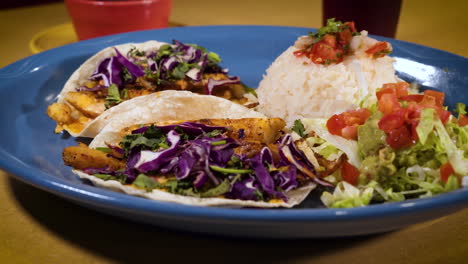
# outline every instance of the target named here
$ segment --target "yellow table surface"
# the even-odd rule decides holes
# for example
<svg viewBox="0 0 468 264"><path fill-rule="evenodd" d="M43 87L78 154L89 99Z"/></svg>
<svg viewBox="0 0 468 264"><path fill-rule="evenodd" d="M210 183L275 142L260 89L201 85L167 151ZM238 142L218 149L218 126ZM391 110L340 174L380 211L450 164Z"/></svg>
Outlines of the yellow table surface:
<svg viewBox="0 0 468 264"><path fill-rule="evenodd" d="M0 263L150 263L189 263L193 262L214 263L437 263L465 263L468 259L468 208L454 214L389 233L364 237L320 240L272 241L232 239L188 234L132 223L83 208L53 195L20 182L4 171L0 170ZM319 27L321 22L321 2L302 0L276 0L264 1L242 0L232 1L196 0L174 0L171 23L186 25L246 24L280 25L314 27ZM468 1L446 0L404 0L396 38L437 48L468 57L468 17ZM3 38L0 44L0 67L30 55L29 41L36 33L59 24L70 23L63 3L37 6L0 10L0 34Z"/></svg>

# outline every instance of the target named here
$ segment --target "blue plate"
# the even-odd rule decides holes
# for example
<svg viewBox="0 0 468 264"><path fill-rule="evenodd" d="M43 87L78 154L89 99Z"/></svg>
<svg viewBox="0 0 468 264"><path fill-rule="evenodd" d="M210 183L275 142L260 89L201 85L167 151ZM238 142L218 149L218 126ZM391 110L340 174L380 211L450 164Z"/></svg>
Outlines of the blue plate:
<svg viewBox="0 0 468 264"><path fill-rule="evenodd" d="M239 75L247 85L256 87L268 66L299 36L307 33L313 29L303 28L259 26L210 26L206 27L187 27L129 33L88 40L47 51L21 60L0 70L0 118L2 126L0 133L0 166L22 181L98 211L156 225L184 230L233 236L284 238L301 238L346 236L384 232L445 215L468 206L468 188L430 198L369 206L364 208L334 209L317 208L316 197L312 197L301 206L294 209L235 209L198 207L153 201L109 191L82 183L62 162L61 153L64 147L76 144L75 139L53 133L55 123L45 115L47 106L52 103L70 74L88 58L98 51L108 46L129 42L141 42L152 39L169 42L173 39L198 44L218 53L223 59L223 66L228 67L233 75ZM397 60L395 65L399 76L407 81L416 81L428 87L445 92L448 105L452 106L457 102L468 103L468 59L435 49L396 40L379 38L391 42L395 51L393 55Z"/></svg>

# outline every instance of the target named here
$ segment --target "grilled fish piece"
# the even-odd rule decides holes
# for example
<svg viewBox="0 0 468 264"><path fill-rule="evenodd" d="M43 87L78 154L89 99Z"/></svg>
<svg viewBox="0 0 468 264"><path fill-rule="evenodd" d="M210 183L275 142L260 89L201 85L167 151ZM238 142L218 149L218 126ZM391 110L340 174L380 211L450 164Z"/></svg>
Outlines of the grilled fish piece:
<svg viewBox="0 0 468 264"><path fill-rule="evenodd" d="M256 141L265 144L273 143L281 137L281 131L286 125L284 120L279 118L243 118L241 119L205 119L194 121L194 122L208 125L217 126L224 126L229 129L228 136L234 139L242 141Z"/></svg>
<svg viewBox="0 0 468 264"><path fill-rule="evenodd" d="M120 169L125 168L125 162L111 156L101 151L94 149L89 148L88 146L80 142L78 146L72 146L65 148L62 155L65 165L70 166L76 169L93 168L103 168L108 167L116 170Z"/></svg>

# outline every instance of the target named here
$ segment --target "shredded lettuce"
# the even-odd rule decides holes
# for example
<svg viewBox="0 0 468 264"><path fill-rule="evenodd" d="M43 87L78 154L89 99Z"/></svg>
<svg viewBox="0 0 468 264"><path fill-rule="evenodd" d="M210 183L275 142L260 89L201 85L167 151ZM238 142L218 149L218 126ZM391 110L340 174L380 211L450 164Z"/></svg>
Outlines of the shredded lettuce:
<svg viewBox="0 0 468 264"><path fill-rule="evenodd" d="M455 190L459 188L460 188L457 177L453 175L450 175L444 187L444 191L447 192Z"/></svg>
<svg viewBox="0 0 468 264"><path fill-rule="evenodd" d="M365 206L369 204L373 196L374 188L372 187L368 187L361 190L348 183L344 181L340 181L335 188L333 194L326 192L322 193L320 198L323 203L328 207L335 208L348 208L352 207Z"/></svg>
<svg viewBox="0 0 468 264"><path fill-rule="evenodd" d="M439 137L441 143L445 148L449 161L453 168L454 168L455 172L463 176L468 175L468 158L465 157L463 150L457 148L456 144L451 139L449 134L441 121L437 119L434 124L437 133Z"/></svg>
<svg viewBox="0 0 468 264"><path fill-rule="evenodd" d="M329 142L325 142L320 145L320 146L311 148L313 149L313 150L322 156L326 159L330 161L338 160L343 153L343 152L334 146L328 143Z"/></svg>
<svg viewBox="0 0 468 264"><path fill-rule="evenodd" d="M462 103L457 103L456 105L456 109L453 111L459 115L465 114L466 116L467 112L466 109L466 105Z"/></svg>
<svg viewBox="0 0 468 264"><path fill-rule="evenodd" d="M468 126L462 126L464 127L459 126L456 122L449 122L449 123L445 125L445 127L450 137L455 143L458 149L460 149L464 151L464 157L468 159Z"/></svg>
<svg viewBox="0 0 468 264"><path fill-rule="evenodd" d="M326 124L327 120L320 118L316 118L312 119L303 119L301 120L305 127L305 133L308 134L313 130L317 136L329 143L329 144L342 151L347 155L349 163L356 167L360 167L361 160L358 153L358 145L356 141L352 140L348 140L342 137L330 134L326 128Z"/></svg>
<svg viewBox="0 0 468 264"><path fill-rule="evenodd" d="M429 134L433 131L434 125L434 109L430 108L422 109L420 121L416 129L417 134L421 143L421 144L425 144Z"/></svg>
<svg viewBox="0 0 468 264"><path fill-rule="evenodd" d="M108 87L108 94L105 100L105 105L106 109L112 107L110 106L116 105L122 102L122 98L121 98L119 90L117 86L118 85L112 84Z"/></svg>

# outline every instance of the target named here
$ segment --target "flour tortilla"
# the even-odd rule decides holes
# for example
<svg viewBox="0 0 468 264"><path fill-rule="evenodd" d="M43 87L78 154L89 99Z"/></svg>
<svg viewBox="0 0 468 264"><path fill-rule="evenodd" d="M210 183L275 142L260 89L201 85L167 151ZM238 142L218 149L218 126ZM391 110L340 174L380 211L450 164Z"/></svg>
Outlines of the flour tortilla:
<svg viewBox="0 0 468 264"><path fill-rule="evenodd" d="M125 193L134 196L146 198L153 200L189 205L198 206L236 207L255 207L268 208L283 207L290 208L302 202L316 186L315 184L308 185L291 191L287 192L288 202L280 201L272 203L260 201L219 198L202 198L178 195L155 189L149 192L130 185L124 185L117 181L111 180L106 181L78 170L73 170L73 172L81 178L90 180L94 185L103 187L115 191Z"/></svg>
<svg viewBox="0 0 468 264"><path fill-rule="evenodd" d="M125 101L120 104L109 109L94 120L79 134L84 137L96 137L112 140L112 132L117 132L126 127L136 124L151 123L169 121L186 120L234 118L265 118L265 115L225 99L219 97L208 95L202 95L186 91L166 90L135 98ZM102 134L98 135L99 131L106 129L111 133Z"/></svg>
<svg viewBox="0 0 468 264"><path fill-rule="evenodd" d="M228 118L232 119L241 118L266 118L262 114L227 100L217 97L178 91L164 91L133 99L111 109L110 114L102 115L98 119L107 118L103 120L97 120L100 125L107 123L89 145L90 148L107 147L106 143L116 145L120 142L122 129L135 125L152 123L161 124L174 123L174 121L203 119ZM222 198L198 198L178 195L159 190L148 191L129 185L123 185L117 181L111 180L105 181L76 169L72 171L81 178L87 179L98 186L132 195L160 201L171 202L189 205L206 206L241 207L262 207L266 208L277 207L291 207L302 202L316 185L312 184L287 192L288 202L278 201L273 203Z"/></svg>

